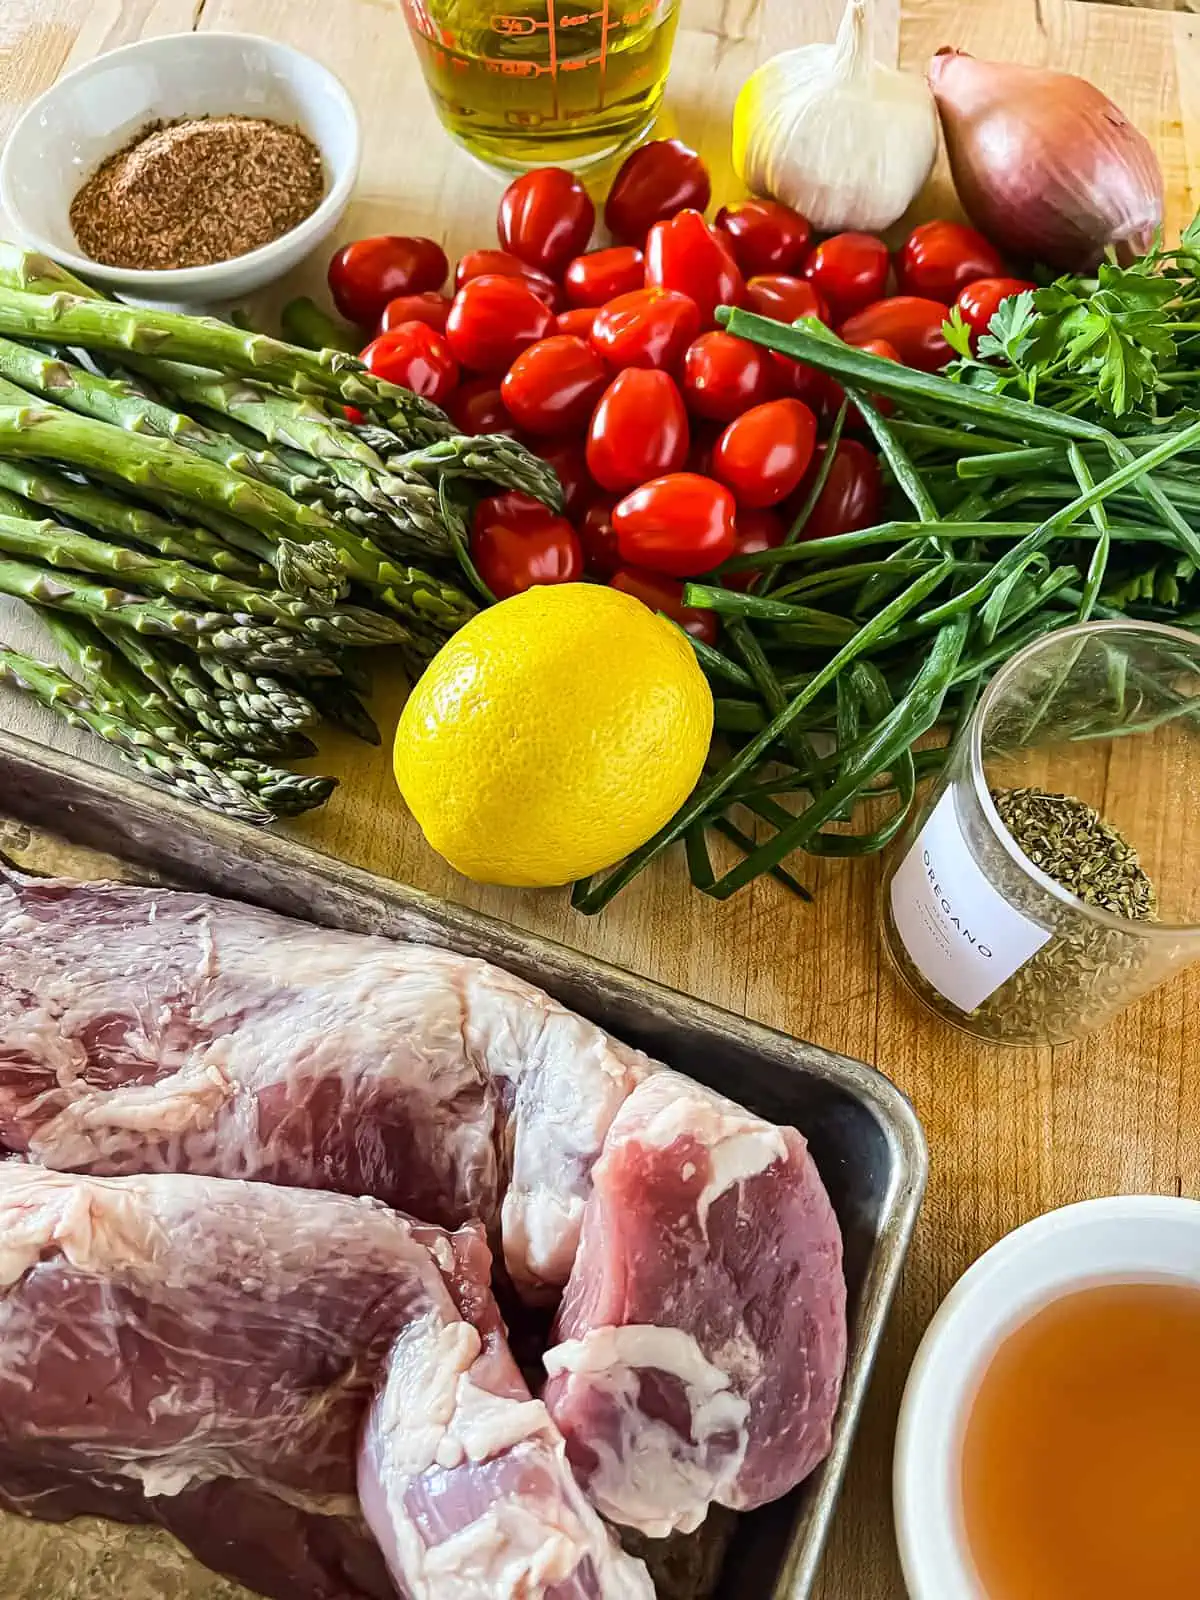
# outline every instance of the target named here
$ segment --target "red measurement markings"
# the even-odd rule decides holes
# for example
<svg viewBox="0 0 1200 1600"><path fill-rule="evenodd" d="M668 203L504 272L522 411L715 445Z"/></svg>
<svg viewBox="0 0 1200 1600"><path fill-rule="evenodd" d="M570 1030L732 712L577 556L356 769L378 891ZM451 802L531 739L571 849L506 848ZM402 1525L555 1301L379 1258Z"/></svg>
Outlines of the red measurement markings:
<svg viewBox="0 0 1200 1600"><path fill-rule="evenodd" d="M546 0L550 57L550 69L554 85L552 113L556 121L561 113L558 98L557 74L558 70L557 31L555 23L555 0Z"/></svg>

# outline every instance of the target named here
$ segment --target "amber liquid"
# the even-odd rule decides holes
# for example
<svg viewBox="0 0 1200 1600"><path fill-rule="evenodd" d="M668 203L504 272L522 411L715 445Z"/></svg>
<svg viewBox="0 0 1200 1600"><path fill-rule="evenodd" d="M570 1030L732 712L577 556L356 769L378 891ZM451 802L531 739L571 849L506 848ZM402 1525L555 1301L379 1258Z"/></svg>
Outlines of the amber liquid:
<svg viewBox="0 0 1200 1600"><path fill-rule="evenodd" d="M551 163L576 168L603 160L642 137L657 113L665 86L678 19L678 0L429 0L402 0L431 95L446 129L489 164L513 170Z"/></svg>
<svg viewBox="0 0 1200 1600"><path fill-rule="evenodd" d="M1065 1295L1036 1314L1003 1343L987 1369L968 1417L962 1456L962 1508L970 1548L986 1600L1193 1600L1200 1595L1200 1289L1161 1282L1106 1285Z"/></svg>

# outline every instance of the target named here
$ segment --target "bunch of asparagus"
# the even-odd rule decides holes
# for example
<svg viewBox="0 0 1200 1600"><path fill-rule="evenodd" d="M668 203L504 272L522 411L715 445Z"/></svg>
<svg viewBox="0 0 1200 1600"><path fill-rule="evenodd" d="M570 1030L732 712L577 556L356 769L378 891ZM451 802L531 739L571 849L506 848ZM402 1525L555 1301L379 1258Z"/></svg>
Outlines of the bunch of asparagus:
<svg viewBox="0 0 1200 1600"><path fill-rule="evenodd" d="M505 436L461 437L437 407L372 375L347 352L288 344L225 322L112 303L46 257L0 242L0 592L32 604L44 616L69 670L0 644L0 683L16 688L105 740L138 768L184 796L241 819L263 823L323 804L335 786L330 778L298 776L277 763L318 753L308 732L324 717L377 744L380 736L361 697L366 680L352 652L390 644L415 671L475 612L465 537L473 499L498 487L519 489L560 508L561 487L545 463Z"/></svg>

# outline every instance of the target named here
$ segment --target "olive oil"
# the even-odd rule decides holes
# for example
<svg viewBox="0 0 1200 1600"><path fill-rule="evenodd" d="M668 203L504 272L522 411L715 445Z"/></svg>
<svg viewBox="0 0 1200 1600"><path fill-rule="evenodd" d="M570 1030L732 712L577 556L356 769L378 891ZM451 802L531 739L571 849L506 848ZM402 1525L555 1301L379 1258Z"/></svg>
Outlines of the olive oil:
<svg viewBox="0 0 1200 1600"><path fill-rule="evenodd" d="M1200 1593L1200 1288L1166 1282L1108 1284L1068 1294L1038 1311L1003 1342L984 1375L966 1423L962 1455L962 1511L969 1545L985 1600L1184 1600Z"/></svg>
<svg viewBox="0 0 1200 1600"><path fill-rule="evenodd" d="M678 18L678 0L402 0L432 97L446 129L488 164L511 170L549 164L578 168L599 161L641 138L655 118L665 86Z"/></svg>

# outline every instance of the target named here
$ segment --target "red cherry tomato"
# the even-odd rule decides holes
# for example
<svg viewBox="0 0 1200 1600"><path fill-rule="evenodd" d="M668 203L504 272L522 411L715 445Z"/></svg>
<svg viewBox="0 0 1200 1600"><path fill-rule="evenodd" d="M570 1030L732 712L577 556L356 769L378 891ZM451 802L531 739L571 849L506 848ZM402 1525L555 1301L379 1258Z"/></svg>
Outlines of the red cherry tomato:
<svg viewBox="0 0 1200 1600"><path fill-rule="evenodd" d="M975 280L959 292L956 303L964 319L976 338L986 331L992 318L1002 302L1010 296L1035 289L1036 285L1030 281L1005 277L990 277Z"/></svg>
<svg viewBox="0 0 1200 1600"><path fill-rule="evenodd" d="M896 263L898 284L902 293L947 302L953 301L966 285L978 279L999 277L1005 272L1002 259L990 242L974 228L958 221L936 220L918 226L909 236L897 254Z"/></svg>
<svg viewBox="0 0 1200 1600"><path fill-rule="evenodd" d="M593 574L608 580L620 567L620 556L612 523L612 509L616 501L609 496L592 503L583 514L577 529L584 554L586 570Z"/></svg>
<svg viewBox="0 0 1200 1600"><path fill-rule="evenodd" d="M899 355L893 346L884 339L871 339L855 343L855 347L869 354L898 363ZM848 409L846 422L848 426L860 429L867 426L858 405L853 405ZM875 395L870 397L876 408L885 416L890 415L894 408L894 402L886 396ZM840 407L844 394L842 387L829 379L836 393L836 404Z"/></svg>
<svg viewBox="0 0 1200 1600"><path fill-rule="evenodd" d="M807 316L813 316L829 325L831 321L830 311L822 297L812 285L803 279L779 274L767 274L752 278L746 285L746 308L762 316L789 323Z"/></svg>
<svg viewBox="0 0 1200 1600"><path fill-rule="evenodd" d="M424 323L438 333L444 333L447 318L451 302L449 297L437 292L427 291L422 293L397 297L389 302L381 315L378 332L388 332L406 322L415 321Z"/></svg>
<svg viewBox="0 0 1200 1600"><path fill-rule="evenodd" d="M849 532L872 526L879 521L883 499L881 477L877 458L863 445L856 440L843 437L839 442L834 462L821 494L800 536L807 540ZM815 479L828 446L822 442L817 449L788 512L798 511L805 500Z"/></svg>
<svg viewBox="0 0 1200 1600"><path fill-rule="evenodd" d="M803 269L805 277L819 290L837 319L843 319L884 295L891 260L886 247L876 236L859 232L844 232L821 242L809 257Z"/></svg>
<svg viewBox="0 0 1200 1600"><path fill-rule="evenodd" d="M465 381L450 398L446 408L454 424L462 433L473 436L502 433L515 437L515 425L503 403L500 387L495 377L479 377Z"/></svg>
<svg viewBox="0 0 1200 1600"><path fill-rule="evenodd" d="M526 172L509 184L501 199L498 218L498 235L501 246L523 261L557 278L571 259L586 248L595 220L594 205L581 182L572 174L559 167L545 167Z"/></svg>
<svg viewBox="0 0 1200 1600"><path fill-rule="evenodd" d="M363 350L361 358L371 373L437 403L445 401L457 386L460 376L458 363L447 340L424 322L408 321L380 335Z"/></svg>
<svg viewBox="0 0 1200 1600"><path fill-rule="evenodd" d="M715 306L722 304L740 305L744 297L745 285L741 273L722 240L710 229L699 211L688 209L652 227L646 241L646 285L672 289L688 295L699 308L703 327L713 327Z"/></svg>
<svg viewBox="0 0 1200 1600"><path fill-rule="evenodd" d="M559 435L585 427L610 377L604 363L587 342L571 335L554 335L530 346L519 355L500 385L504 404L519 426L534 434Z"/></svg>
<svg viewBox="0 0 1200 1600"><path fill-rule="evenodd" d="M950 309L940 302L913 296L897 296L877 301L846 320L838 331L847 343L861 346L871 340L882 339L892 346L904 365L931 372L939 371L950 358L952 353L942 332L942 325Z"/></svg>
<svg viewBox="0 0 1200 1600"><path fill-rule="evenodd" d="M345 405L343 409L346 421L354 425L359 426L363 425L367 420L365 414L358 408L352 405Z"/></svg>
<svg viewBox="0 0 1200 1600"><path fill-rule="evenodd" d="M812 229L807 220L789 207L768 199L751 198L736 204L722 207L716 215L714 227L728 237L730 251L742 272L748 277L755 274L789 274L799 270L811 247Z"/></svg>
<svg viewBox="0 0 1200 1600"><path fill-rule="evenodd" d="M668 374L655 370L628 368L616 376L597 405L587 437L587 465L592 476L602 488L620 492L683 467L688 454L689 433L686 409L676 384Z"/></svg>
<svg viewBox="0 0 1200 1600"><path fill-rule="evenodd" d="M588 470L584 444L579 440L531 441L531 447L555 472L563 489L565 514L572 519L580 515L598 493Z"/></svg>
<svg viewBox="0 0 1200 1600"><path fill-rule="evenodd" d="M563 281L567 299L574 306L602 306L614 298L641 288L644 282L644 258L641 250L631 246L617 246L577 256L566 268Z"/></svg>
<svg viewBox="0 0 1200 1600"><path fill-rule="evenodd" d="M663 613L673 620L687 633L713 646L720 632L716 614L708 609L688 607L683 604L683 585L679 580L650 571L627 567L617 571L610 582L610 586L638 599L653 611Z"/></svg>
<svg viewBox="0 0 1200 1600"><path fill-rule="evenodd" d="M477 506L470 541L470 552L483 581L498 599L507 598L535 586L576 581L583 575L583 554L577 535L567 519L546 513L546 508L540 506L537 512L500 504L514 497L498 496Z"/></svg>
<svg viewBox="0 0 1200 1600"><path fill-rule="evenodd" d="M554 315L532 286L518 278L490 275L469 280L454 298L448 318L446 334L451 350L462 365L476 372L500 374L508 370L522 350L548 336L554 328Z"/></svg>
<svg viewBox="0 0 1200 1600"><path fill-rule="evenodd" d="M477 502L472 519L472 534L488 525L499 522L522 528L558 520L558 514L545 504L530 495L518 490L507 490Z"/></svg>
<svg viewBox="0 0 1200 1600"><path fill-rule="evenodd" d="M348 320L365 328L375 326L389 301L399 296L439 290L446 279L450 267L442 247L429 238L385 235L359 239L336 251L328 267L328 284L339 312Z"/></svg>
<svg viewBox="0 0 1200 1600"><path fill-rule="evenodd" d="M559 313L556 317L557 332L590 340L596 318L601 308L593 306L585 306L570 309Z"/></svg>
<svg viewBox="0 0 1200 1600"><path fill-rule="evenodd" d="M774 510L739 508L736 517L736 540L733 555L737 557L747 556L782 546L788 526ZM721 580L726 587L741 591L747 591L759 575L760 569L747 569L723 574Z"/></svg>
<svg viewBox="0 0 1200 1600"><path fill-rule="evenodd" d="M781 395L802 400L819 418L836 412L840 404L843 390L830 376L810 366L773 351L771 359L776 388Z"/></svg>
<svg viewBox="0 0 1200 1600"><path fill-rule="evenodd" d="M700 332L700 311L688 295L651 286L618 297L600 309L594 321L591 337L593 346L612 368L641 367L677 371L688 348Z"/></svg>
<svg viewBox="0 0 1200 1600"><path fill-rule="evenodd" d="M561 301L559 286L546 274L524 262L509 252L496 249L477 249L465 253L460 259L455 270L455 289L459 290L469 281L482 276L501 276L521 279L530 285L552 310L558 311Z"/></svg>
<svg viewBox="0 0 1200 1600"><path fill-rule="evenodd" d="M797 399L772 401L747 411L724 430L713 452L713 476L734 492L739 508L759 509L779 504L795 489L812 459L816 438L816 419L811 409Z"/></svg>
<svg viewBox="0 0 1200 1600"><path fill-rule="evenodd" d="M703 213L711 197L711 183L705 165L696 152L678 140L656 140L644 144L627 157L617 174L606 201L604 219L609 231L621 242L641 246L652 225L689 208Z"/></svg>
<svg viewBox="0 0 1200 1600"><path fill-rule="evenodd" d="M767 351L723 330L702 334L687 350L684 365L683 388L689 409L694 415L728 423L745 411L774 397L777 379Z"/></svg>
<svg viewBox="0 0 1200 1600"><path fill-rule="evenodd" d="M622 560L679 578L704 574L729 557L735 547L735 501L729 490L714 480L689 473L675 473L646 482L619 501L611 514Z"/></svg>

